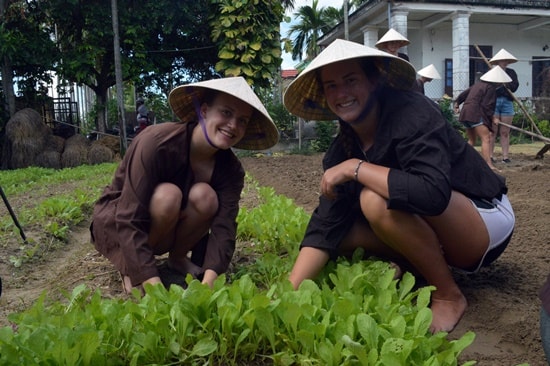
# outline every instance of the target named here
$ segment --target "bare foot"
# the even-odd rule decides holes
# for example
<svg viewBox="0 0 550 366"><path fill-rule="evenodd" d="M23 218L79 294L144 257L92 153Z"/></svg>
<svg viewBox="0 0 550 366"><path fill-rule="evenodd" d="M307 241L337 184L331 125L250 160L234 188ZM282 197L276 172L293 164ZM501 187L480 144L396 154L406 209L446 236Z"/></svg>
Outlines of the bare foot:
<svg viewBox="0 0 550 366"><path fill-rule="evenodd" d="M432 318L432 323L430 327L430 330L432 334L442 331L447 332L451 332L459 322L467 307L467 300L461 293L461 297L455 300L447 300L432 298L431 302Z"/></svg>

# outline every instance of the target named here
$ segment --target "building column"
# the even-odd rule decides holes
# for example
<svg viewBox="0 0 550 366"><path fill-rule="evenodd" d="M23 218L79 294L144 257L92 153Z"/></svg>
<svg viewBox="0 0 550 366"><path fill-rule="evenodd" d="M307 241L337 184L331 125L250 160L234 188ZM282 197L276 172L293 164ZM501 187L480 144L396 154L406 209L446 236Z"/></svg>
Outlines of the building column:
<svg viewBox="0 0 550 366"><path fill-rule="evenodd" d="M363 32L363 44L367 46L372 47L374 48L376 43L378 40L378 29L377 27L369 26L365 26L359 29Z"/></svg>
<svg viewBox="0 0 550 366"><path fill-rule="evenodd" d="M452 44L453 66L453 98L456 98L461 92L469 87L469 18L471 13L467 12L456 12L452 17Z"/></svg>
<svg viewBox="0 0 550 366"><path fill-rule="evenodd" d="M408 39L407 32L408 34L408 17L409 11L405 10L397 10L391 9L390 14L389 24L389 28L392 28ZM408 54L407 49L407 45L399 49L403 53Z"/></svg>

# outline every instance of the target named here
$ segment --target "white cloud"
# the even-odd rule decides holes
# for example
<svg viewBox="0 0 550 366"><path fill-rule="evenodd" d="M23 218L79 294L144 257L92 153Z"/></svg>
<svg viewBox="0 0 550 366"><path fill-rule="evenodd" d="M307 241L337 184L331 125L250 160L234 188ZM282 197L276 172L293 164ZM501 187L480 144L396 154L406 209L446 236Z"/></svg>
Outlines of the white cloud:
<svg viewBox="0 0 550 366"><path fill-rule="evenodd" d="M291 54L285 53L283 51L281 69L293 69L298 62L292 60ZM343 7L343 0L318 0L318 8L326 7L331 6L338 8ZM294 8L292 11L287 11L287 16L293 17L293 14L298 11L299 8L303 6L312 6L313 0L296 0ZM281 25L281 36L286 38L290 24L282 22Z"/></svg>

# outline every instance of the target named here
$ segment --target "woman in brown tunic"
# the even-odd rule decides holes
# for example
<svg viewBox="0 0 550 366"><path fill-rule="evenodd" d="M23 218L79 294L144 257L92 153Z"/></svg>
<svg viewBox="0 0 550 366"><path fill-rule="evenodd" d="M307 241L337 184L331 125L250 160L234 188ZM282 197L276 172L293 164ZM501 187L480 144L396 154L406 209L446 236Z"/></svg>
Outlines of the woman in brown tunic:
<svg viewBox="0 0 550 366"><path fill-rule="evenodd" d="M189 273L211 286L218 275L226 271L235 249L236 219L241 191L244 185L244 170L231 148L266 150L278 142L278 131L265 108L244 79L236 77L195 83L174 88L169 96L170 107L182 122L168 122L148 127L134 139L115 173L112 183L106 187L95 206L91 228L92 241L98 251L107 257L121 274L125 291L130 291L132 287L161 283L154 255L169 253L167 266L184 274Z"/></svg>
<svg viewBox="0 0 550 366"><path fill-rule="evenodd" d="M493 117L496 101L496 90L497 84L504 83L511 81L510 77L498 66L496 66L481 76L480 80L464 91L458 96L454 104L455 112L460 112L459 121L465 126L469 144L474 147L478 136L481 141L481 154L486 162L492 169L496 169L491 160L491 137L493 122ZM461 111L459 107L462 103L463 105Z"/></svg>

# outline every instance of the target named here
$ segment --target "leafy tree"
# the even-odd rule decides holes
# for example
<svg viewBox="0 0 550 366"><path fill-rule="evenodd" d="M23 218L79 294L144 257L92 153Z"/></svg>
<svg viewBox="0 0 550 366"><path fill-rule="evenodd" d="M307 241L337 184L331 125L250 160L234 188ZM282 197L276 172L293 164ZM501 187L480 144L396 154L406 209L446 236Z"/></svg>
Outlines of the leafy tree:
<svg viewBox="0 0 550 366"><path fill-rule="evenodd" d="M215 66L217 71L221 72L226 76L244 76L249 83L258 86L269 86L274 76L278 73L281 62L280 29L280 23L283 17L283 7L281 3L268 0L212 0L217 7L217 12L211 13L210 24L212 28L212 38L218 45L218 54L219 60Z"/></svg>
<svg viewBox="0 0 550 366"><path fill-rule="evenodd" d="M52 69L57 57L57 51L48 31L44 26L45 20L44 14L40 10L41 1L0 0L0 61L2 65L2 87L7 109L6 117L16 112L14 86L16 85L27 105L36 101L38 93L36 91L42 89L44 83L49 82L51 77L48 71Z"/></svg>
<svg viewBox="0 0 550 366"><path fill-rule="evenodd" d="M334 12L334 8L328 10L324 7L318 8L318 0L313 0L312 6L301 6L294 15L299 21L290 27L287 36L292 39L292 59L302 61L304 52L307 60L312 60L319 52L319 48L317 44L318 39L327 31L338 23L331 16Z"/></svg>
<svg viewBox="0 0 550 366"><path fill-rule="evenodd" d="M166 7L164 13L156 19L156 23L149 32L157 35L153 37L146 37L146 56L152 67L148 70L140 73L139 78L135 78L137 90L149 89L154 90L162 90L166 96L172 88L185 82L198 81L217 76L214 66L217 59L217 45L211 40L211 29L207 18L216 10L209 0L175 2L163 0L159 13Z"/></svg>
<svg viewBox="0 0 550 366"><path fill-rule="evenodd" d="M214 45L199 33L205 30L203 24L210 8L207 0L188 2L157 0L153 2L128 0L119 1L120 46L122 69L125 81L132 81L141 86L145 82L156 83L158 87L165 91L172 87L172 83L181 79L185 69L189 78L195 76L190 70L199 64L200 73L211 68L212 55L206 51ZM113 30L110 15L110 2L106 0L69 1L65 0L51 0L46 3L44 10L49 16L52 34L56 34L58 47L62 54L62 60L56 68L57 73L65 80L90 87L96 93L98 108L103 112L98 114L98 131L105 131L106 125L108 89L115 84L113 40ZM195 52L199 43L203 51ZM184 44L187 52L182 50Z"/></svg>

